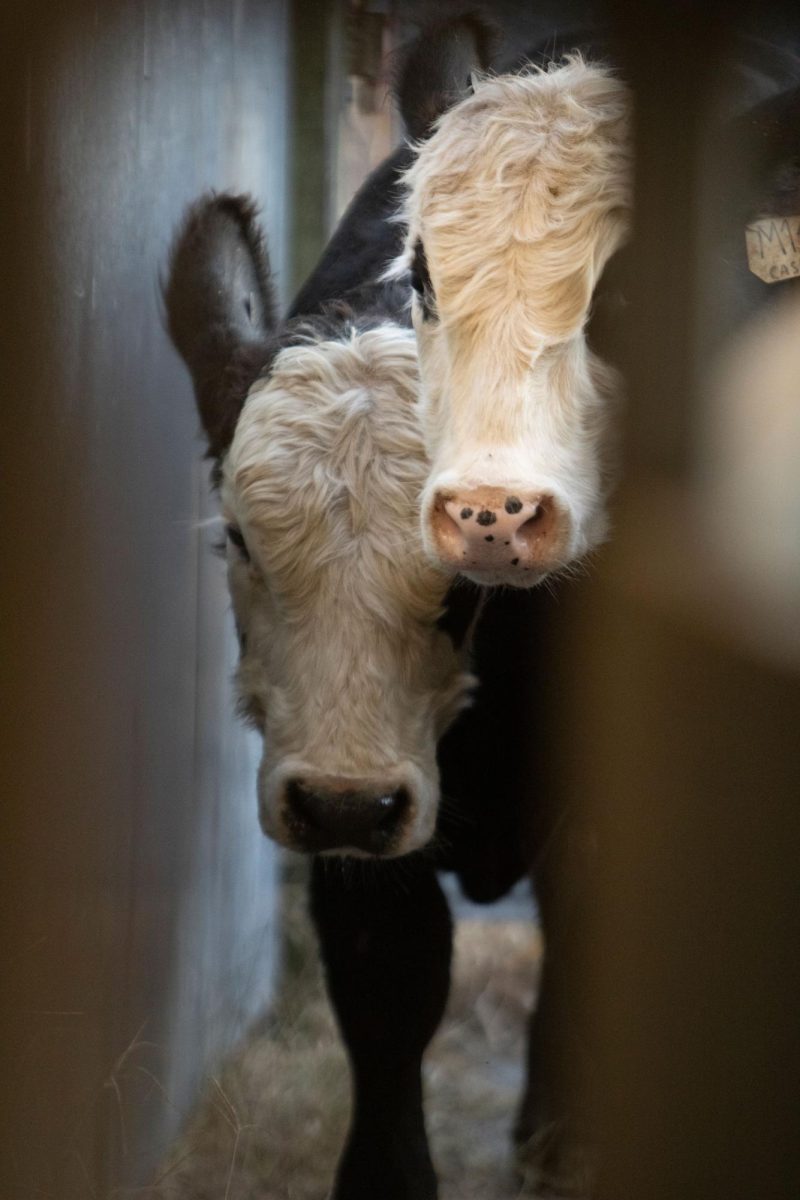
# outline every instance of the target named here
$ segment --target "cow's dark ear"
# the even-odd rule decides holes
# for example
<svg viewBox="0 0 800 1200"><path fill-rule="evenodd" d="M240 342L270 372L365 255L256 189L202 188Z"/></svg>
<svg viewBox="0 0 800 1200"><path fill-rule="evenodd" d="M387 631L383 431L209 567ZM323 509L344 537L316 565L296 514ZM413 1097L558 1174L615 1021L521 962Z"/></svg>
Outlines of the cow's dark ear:
<svg viewBox="0 0 800 1200"><path fill-rule="evenodd" d="M169 335L192 375L196 402L207 440L209 456L219 460L229 446L237 420L249 388L260 373L270 353L270 336L276 324L275 300L265 240L257 222L255 204L246 196L208 194L191 206L176 233L162 286Z"/></svg>
<svg viewBox="0 0 800 1200"><path fill-rule="evenodd" d="M800 85L796 85L759 102L733 119L723 131L720 146L720 165L725 164L726 172L735 174L730 186L737 182L740 201L748 217L764 213L776 216L796 216L800 199Z"/></svg>
<svg viewBox="0 0 800 1200"><path fill-rule="evenodd" d="M491 65L500 42L499 28L485 16L475 11L427 26L400 56L395 76L394 93L409 135L416 140L426 137L439 116L471 92L473 73L487 70Z"/></svg>

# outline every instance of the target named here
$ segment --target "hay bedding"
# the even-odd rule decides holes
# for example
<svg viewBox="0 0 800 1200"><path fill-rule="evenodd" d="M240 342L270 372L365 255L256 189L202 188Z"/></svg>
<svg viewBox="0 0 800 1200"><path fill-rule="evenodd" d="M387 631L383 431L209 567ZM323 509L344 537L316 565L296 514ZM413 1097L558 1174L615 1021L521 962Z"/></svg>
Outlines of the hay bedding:
<svg viewBox="0 0 800 1200"><path fill-rule="evenodd" d="M153 1200L325 1200L347 1125L349 1085L346 1063L325 993L304 903L297 897L288 904L284 980L271 1013L209 1081L204 1094L152 1191ZM487 921L470 919L457 922L453 984L447 1015L426 1056L427 1117L434 1158L440 1178L440 1200L508 1200L528 1194L512 1167L510 1128L522 1085L527 1016L533 1001L540 942L532 922L520 920Z"/></svg>

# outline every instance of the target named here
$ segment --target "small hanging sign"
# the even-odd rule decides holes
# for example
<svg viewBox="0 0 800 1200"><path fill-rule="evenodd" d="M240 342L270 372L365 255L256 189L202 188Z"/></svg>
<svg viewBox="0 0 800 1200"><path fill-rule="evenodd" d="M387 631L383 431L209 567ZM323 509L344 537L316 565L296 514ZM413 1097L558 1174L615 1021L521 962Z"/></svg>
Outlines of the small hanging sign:
<svg viewBox="0 0 800 1200"><path fill-rule="evenodd" d="M746 241L749 270L766 283L776 283L800 276L800 216L767 216L753 222L746 227Z"/></svg>

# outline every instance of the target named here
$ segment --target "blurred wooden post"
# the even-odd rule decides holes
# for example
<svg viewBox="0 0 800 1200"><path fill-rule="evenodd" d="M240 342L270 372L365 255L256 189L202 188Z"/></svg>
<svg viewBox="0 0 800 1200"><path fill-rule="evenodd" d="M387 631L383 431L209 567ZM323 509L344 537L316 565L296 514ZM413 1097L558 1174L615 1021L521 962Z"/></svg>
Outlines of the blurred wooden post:
<svg viewBox="0 0 800 1200"><path fill-rule="evenodd" d="M559 649L565 701L559 712L559 776L596 833L596 853L586 951L576 989L588 978L589 1032L597 1069L591 1091L602 1162L598 1200L796 1200L800 1192L800 1047L798 947L800 943L800 685L793 662L759 652L757 630L746 636L731 594L704 551L694 490L697 432L709 362L697 308L713 301L713 291L699 273L696 241L699 182L707 165L699 149L699 124L716 55L725 52L727 37L722 6L611 4L626 69L637 93L637 211L625 360L630 389L627 481L614 507L615 535L589 585L571 592Z"/></svg>
<svg viewBox="0 0 800 1200"><path fill-rule="evenodd" d="M2 733L2 1073L0 1077L0 1195L7 1198L105 1196L145 1182L209 1065L268 1000L273 968L274 853L258 830L255 785L258 748L235 720L229 682L236 656L222 564L212 551L214 532L202 523L215 513L188 378L166 339L159 312L158 278L173 229L186 203L207 187L253 190L261 198L277 269L284 265L288 33L285 3L246 7L232 0L135 4L70 0L56 7L16 0L3 8L2 136L3 294L2 404Z"/></svg>

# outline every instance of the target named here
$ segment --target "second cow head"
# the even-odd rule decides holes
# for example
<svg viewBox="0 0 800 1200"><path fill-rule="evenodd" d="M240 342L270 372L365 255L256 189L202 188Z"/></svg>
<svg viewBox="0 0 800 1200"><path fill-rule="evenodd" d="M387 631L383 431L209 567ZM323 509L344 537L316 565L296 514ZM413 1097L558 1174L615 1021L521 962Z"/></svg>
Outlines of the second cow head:
<svg viewBox="0 0 800 1200"><path fill-rule="evenodd" d="M606 263L625 237L629 206L628 98L625 87L611 72L575 57L556 67L478 80L470 94L441 117L431 137L420 144L406 181L406 246L397 268L410 268L414 290L413 315L419 344L427 443L433 464L423 497L421 529L432 559L481 583L527 587L584 555L605 537L616 374L590 351L584 331L594 290Z"/></svg>

